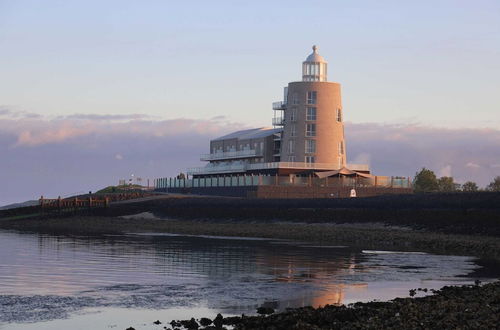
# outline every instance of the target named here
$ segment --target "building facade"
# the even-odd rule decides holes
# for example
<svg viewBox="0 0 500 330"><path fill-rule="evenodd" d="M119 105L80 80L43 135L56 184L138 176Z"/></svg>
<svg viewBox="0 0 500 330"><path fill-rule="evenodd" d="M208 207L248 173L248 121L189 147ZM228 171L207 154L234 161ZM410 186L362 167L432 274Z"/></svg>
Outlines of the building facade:
<svg viewBox="0 0 500 330"><path fill-rule="evenodd" d="M322 171L337 170L347 167L352 170L369 173L369 165L347 164L340 83L328 82L328 64L318 52L318 48L313 45L313 51L302 64L302 81L291 82L284 89L283 101L273 102L274 117L272 121L274 128L266 127L235 132L210 141L210 154L202 155L201 160L209 162L205 167L188 169L188 173L194 177L230 173L274 174L275 173L282 175L297 174L309 169Z"/></svg>
<svg viewBox="0 0 500 330"><path fill-rule="evenodd" d="M328 164L333 169L339 169L347 166L340 84L327 81L327 62L318 53L317 47L313 45L313 53L307 57L302 66L302 81L289 83L286 89L288 95L280 107L283 111L283 133L281 153L281 160L291 162L317 163Z"/></svg>

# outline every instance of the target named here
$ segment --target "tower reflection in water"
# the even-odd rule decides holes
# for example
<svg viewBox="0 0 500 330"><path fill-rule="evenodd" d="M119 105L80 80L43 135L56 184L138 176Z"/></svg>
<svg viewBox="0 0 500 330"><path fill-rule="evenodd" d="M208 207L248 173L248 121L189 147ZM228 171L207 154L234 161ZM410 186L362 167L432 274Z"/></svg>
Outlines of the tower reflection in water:
<svg viewBox="0 0 500 330"><path fill-rule="evenodd" d="M477 266L465 257L421 255L384 255L365 253L359 250L342 247L313 246L292 242L272 240L212 238L151 234L134 234L122 236L76 237L7 233L0 232L0 246L4 267L0 267L1 294L30 295L60 295L104 297L107 305L121 305L126 297L130 306L149 308L161 308L177 306L200 306L229 311L249 313L255 311L255 306L267 303L279 308L339 304L366 297L377 298L382 291L373 293L373 288L378 286L386 291L381 282L406 283L422 279L440 277L444 268L449 276L462 276ZM394 295L407 293L408 288L402 286L396 291L390 291Z"/></svg>

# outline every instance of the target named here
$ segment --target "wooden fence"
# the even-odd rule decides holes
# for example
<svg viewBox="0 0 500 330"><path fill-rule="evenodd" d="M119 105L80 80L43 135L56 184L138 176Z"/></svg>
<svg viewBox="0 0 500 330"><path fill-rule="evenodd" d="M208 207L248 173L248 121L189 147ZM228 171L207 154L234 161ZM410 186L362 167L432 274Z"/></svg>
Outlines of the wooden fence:
<svg viewBox="0 0 500 330"><path fill-rule="evenodd" d="M55 199L49 199L42 196L39 200L39 206L42 211L61 210L69 210L86 209L108 207L112 201L114 202L147 197L155 194L142 192L134 192L130 193L121 193L101 195L89 195L86 197L82 196L69 198L64 198L59 197Z"/></svg>

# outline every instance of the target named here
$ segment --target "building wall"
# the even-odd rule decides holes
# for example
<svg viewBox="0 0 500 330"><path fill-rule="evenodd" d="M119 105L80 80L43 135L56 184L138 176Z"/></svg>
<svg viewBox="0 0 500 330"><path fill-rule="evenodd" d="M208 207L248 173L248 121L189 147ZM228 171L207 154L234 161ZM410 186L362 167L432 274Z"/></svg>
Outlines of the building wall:
<svg viewBox="0 0 500 330"><path fill-rule="evenodd" d="M210 153L214 154L216 150L220 150L223 152L249 150L256 150L262 156L234 159L226 159L214 161L210 161L213 163L217 162L242 161L253 163L258 162L273 162L273 154L274 136L272 134L268 136L250 139L239 139L235 138L220 140L214 140L210 141Z"/></svg>
<svg viewBox="0 0 500 330"><path fill-rule="evenodd" d="M305 156L309 155L315 157L315 163L329 163L336 164L340 167L346 166L346 149L344 136L343 115L341 99L341 91L340 84L332 82L291 82L288 86L288 98L287 107L285 111L285 122L283 138L281 146L281 161L290 161L289 155L295 156L295 162L305 162ZM316 152L313 154L306 154L305 149L306 140L316 140ZM306 137L306 127L307 123L316 124L316 137ZM308 107L316 108L316 121L311 121L306 120ZM307 104L307 92L316 91L316 104ZM290 140L294 140L294 154L288 152ZM342 121L337 121L337 108L341 113L341 117ZM343 143L343 154L339 154L339 143ZM296 120L292 122L291 117L294 111L296 111ZM295 125L295 137L292 137L292 126Z"/></svg>

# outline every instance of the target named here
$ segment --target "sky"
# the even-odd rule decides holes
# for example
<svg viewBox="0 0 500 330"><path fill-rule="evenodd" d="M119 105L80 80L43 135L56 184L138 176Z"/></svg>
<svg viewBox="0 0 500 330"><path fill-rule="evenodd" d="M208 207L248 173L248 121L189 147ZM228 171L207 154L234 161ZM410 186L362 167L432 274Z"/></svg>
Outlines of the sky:
<svg viewBox="0 0 500 330"><path fill-rule="evenodd" d="M500 2L496 1L265 1L102 1L50 0L44 1L0 0L0 179L4 184L0 191L0 205L45 195L52 196L97 189L133 174L151 178L174 175L188 167L200 165L199 154L208 152L208 140L236 129L269 126L272 117L271 102L282 100L283 88L288 82L300 80L302 62L317 43L321 55L329 62L329 80L341 83L347 142L348 161L367 160L376 174L411 176L423 166L461 181L471 179L484 186L500 173Z"/></svg>

